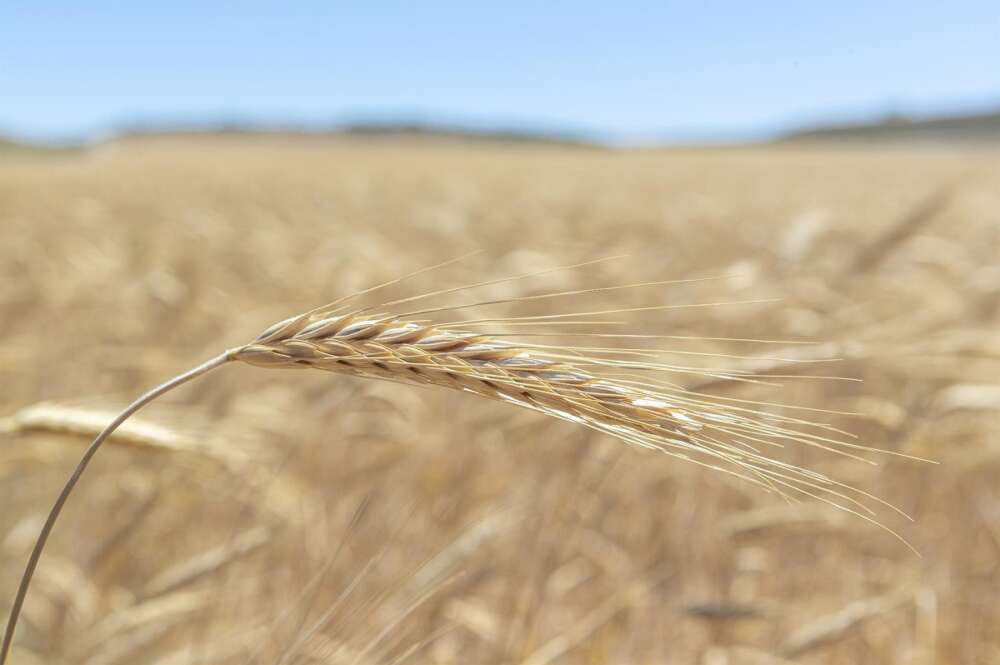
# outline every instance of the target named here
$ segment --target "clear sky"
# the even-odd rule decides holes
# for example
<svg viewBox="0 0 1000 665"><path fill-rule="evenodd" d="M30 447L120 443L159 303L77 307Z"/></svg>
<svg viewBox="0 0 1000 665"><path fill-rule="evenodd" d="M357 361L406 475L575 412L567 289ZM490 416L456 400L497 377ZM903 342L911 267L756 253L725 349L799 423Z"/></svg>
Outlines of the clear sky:
<svg viewBox="0 0 1000 665"><path fill-rule="evenodd" d="M898 111L924 112L1000 105L1000 0L792 2L382 2L144 2L0 1L0 132L36 138L62 138L103 131L123 123L149 119L187 121L229 118L267 122L321 123L372 114L484 125L525 126L593 131L612 139L723 137L766 132L806 121Z"/></svg>

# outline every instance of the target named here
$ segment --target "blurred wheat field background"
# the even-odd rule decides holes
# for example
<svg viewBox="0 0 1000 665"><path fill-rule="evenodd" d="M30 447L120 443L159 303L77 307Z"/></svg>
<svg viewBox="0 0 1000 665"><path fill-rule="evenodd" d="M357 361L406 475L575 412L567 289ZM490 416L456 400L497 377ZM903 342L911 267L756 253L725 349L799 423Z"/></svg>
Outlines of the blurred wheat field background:
<svg viewBox="0 0 1000 665"><path fill-rule="evenodd" d="M227 367L153 405L99 455L70 503L39 569L13 654L16 663L706 663L1000 663L1000 381L1000 154L986 147L789 145L715 149L619 150L411 139L304 140L237 137L126 139L59 155L0 154L0 284L3 390L0 394L0 610L5 611L44 514L92 434L139 392L297 312L481 248L483 254L387 288L389 299L623 254L629 258L479 288L472 301L663 280L722 276L697 283L575 295L553 311L588 311L660 304L774 299L759 304L630 314L634 332L697 337L647 343L693 353L771 357L775 346L712 340L721 337L822 342L779 350L840 362L775 366L750 359L684 356L692 367L735 366L780 375L765 385L721 381L701 387L712 394L865 414L823 417L874 447L937 460L935 465L875 454L876 466L791 446L785 458L862 488L906 511L913 523L880 513L922 556L860 519L815 503L789 505L742 481L620 443L580 427L459 394L331 375ZM539 315L554 310L548 301L490 307L488 315Z"/></svg>

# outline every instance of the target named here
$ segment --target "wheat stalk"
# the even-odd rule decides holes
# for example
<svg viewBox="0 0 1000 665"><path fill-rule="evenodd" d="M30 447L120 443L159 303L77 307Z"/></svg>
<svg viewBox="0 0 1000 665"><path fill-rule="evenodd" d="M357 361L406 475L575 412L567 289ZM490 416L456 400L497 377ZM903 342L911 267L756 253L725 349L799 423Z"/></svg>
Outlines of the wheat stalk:
<svg viewBox="0 0 1000 665"><path fill-rule="evenodd" d="M879 500L820 474L776 460L761 451L765 447L795 442L858 457L850 449L867 449L842 439L845 434L829 426L760 410L754 402L696 394L656 377L664 372L753 381L751 374L721 370L711 371L663 362L661 354L642 349L555 346L508 340L505 332L477 332L474 328L493 325L512 326L601 324L593 316L691 306L673 305L566 314L434 324L415 317L507 301L428 309L398 315L372 314L373 308L347 309L346 302L374 288L272 325L249 344L229 350L147 392L116 417L92 442L55 502L32 551L13 604L0 651L0 665L4 665L30 581L59 513L94 454L113 431L144 405L172 389L234 360L265 368L309 368L398 382L441 386L508 403L585 426L640 447L658 450L744 479L785 496L796 493L822 498L840 508L874 522L872 511L850 493ZM526 297L512 300L526 300L667 283L659 282ZM391 306L469 288L463 287L386 303ZM471 286L475 287L509 280L496 280Z"/></svg>

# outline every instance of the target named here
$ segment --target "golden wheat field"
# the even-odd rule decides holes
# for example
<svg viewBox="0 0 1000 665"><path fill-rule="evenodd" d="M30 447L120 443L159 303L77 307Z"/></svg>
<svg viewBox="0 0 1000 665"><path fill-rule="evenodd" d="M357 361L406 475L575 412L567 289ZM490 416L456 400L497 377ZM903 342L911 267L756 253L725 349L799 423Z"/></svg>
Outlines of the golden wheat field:
<svg viewBox="0 0 1000 665"><path fill-rule="evenodd" d="M0 609L5 615L44 515L91 437L138 393L300 312L406 275L377 293L376 303L489 282L427 299L428 307L499 301L446 312L450 321L532 320L573 324L577 314L629 309L592 319L592 327L495 325L490 331L559 348L584 344L668 351L677 386L838 427L880 452L856 451L863 460L792 443L769 454L863 490L901 509L912 521L874 502L876 523L804 496L793 502L739 477L624 443L584 427L468 394L313 371L272 371L233 363L171 393L134 417L98 454L57 525L28 597L10 662L21 664L511 664L1000 664L1000 151L974 146L795 145L663 150L581 148L406 139L302 139L234 137L123 139L62 154L0 153ZM698 280L613 290L602 288L667 280Z"/></svg>

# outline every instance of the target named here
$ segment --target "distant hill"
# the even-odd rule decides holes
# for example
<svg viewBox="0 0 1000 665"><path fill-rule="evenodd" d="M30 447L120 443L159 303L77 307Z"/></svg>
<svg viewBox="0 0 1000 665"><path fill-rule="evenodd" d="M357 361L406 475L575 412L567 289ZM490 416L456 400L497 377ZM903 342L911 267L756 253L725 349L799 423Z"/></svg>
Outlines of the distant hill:
<svg viewBox="0 0 1000 665"><path fill-rule="evenodd" d="M592 133L525 127L489 127L429 122L381 121L340 122L328 125L265 124L234 120L174 124L154 121L119 125L117 130L96 141L82 139L76 144L65 142L55 144L20 141L0 136L0 154L58 153L74 149L104 146L150 139L191 138L255 138L301 141L333 140L342 139L372 141L402 139L433 142L476 142L511 145L542 145L587 148L612 148L616 145ZM1000 142L1000 109L992 112L917 118L893 114L877 121L819 125L787 131L772 140L778 143L816 141L872 141ZM650 141L649 146L670 146L675 142ZM735 143L747 143L746 138Z"/></svg>
<svg viewBox="0 0 1000 665"><path fill-rule="evenodd" d="M472 128L459 126L394 123L352 123L339 127L338 134L360 137L418 137L478 140L496 142L556 144L561 145L591 146L597 144L592 138L579 134L520 128Z"/></svg>
<svg viewBox="0 0 1000 665"><path fill-rule="evenodd" d="M15 155L19 156L28 155L40 155L59 154L74 149L74 146L64 145L53 145L21 141L11 139L0 136L0 156L9 155Z"/></svg>
<svg viewBox="0 0 1000 665"><path fill-rule="evenodd" d="M779 141L820 140L885 140L974 141L1000 141L1000 111L983 113L940 116L916 119L899 115L890 116L875 122L840 124L813 127L793 131L780 136Z"/></svg>
<svg viewBox="0 0 1000 665"><path fill-rule="evenodd" d="M0 137L0 151L6 151L23 150L27 148L24 144Z"/></svg>
<svg viewBox="0 0 1000 665"><path fill-rule="evenodd" d="M521 144L545 144L565 146L598 146L597 142L581 134L517 128L484 128L439 124L380 122L358 122L326 127L288 127L233 123L170 126L149 124L127 126L114 133L114 139L125 139L179 136L190 137L214 137L231 136L295 138L344 138L377 139L411 138L433 140L455 140Z"/></svg>
<svg viewBox="0 0 1000 665"><path fill-rule="evenodd" d="M83 139L73 144L64 142L57 145L44 143L18 141L0 136L0 154L48 153L75 149L131 143L137 141L177 138L221 138L274 139L298 141L310 141L331 139L376 140L409 139L433 142L448 141L477 142L514 145L544 145L589 148L596 148L602 146L597 140L580 133L524 128L486 128L455 125L402 122L360 122L339 124L327 126L269 125L231 121L171 124L154 122L121 125L103 138L94 141Z"/></svg>

